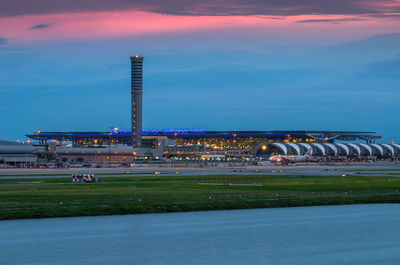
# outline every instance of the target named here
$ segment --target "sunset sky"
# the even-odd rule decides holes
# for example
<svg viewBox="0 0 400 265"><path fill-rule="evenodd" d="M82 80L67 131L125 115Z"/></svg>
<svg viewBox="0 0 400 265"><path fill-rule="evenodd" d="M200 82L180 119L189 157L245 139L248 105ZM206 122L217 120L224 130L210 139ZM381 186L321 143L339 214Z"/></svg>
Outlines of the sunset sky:
<svg viewBox="0 0 400 265"><path fill-rule="evenodd" d="M400 1L394 0L279 0L223 0L205 1L119 0L115 1L97 0L70 1L64 0L0 0L0 113L1 121L0 139L17 140L37 129L44 131L105 131L111 126L130 128L130 54L144 55L144 128L204 128L210 130L337 130L374 131L385 136L384 141L400 140Z"/></svg>

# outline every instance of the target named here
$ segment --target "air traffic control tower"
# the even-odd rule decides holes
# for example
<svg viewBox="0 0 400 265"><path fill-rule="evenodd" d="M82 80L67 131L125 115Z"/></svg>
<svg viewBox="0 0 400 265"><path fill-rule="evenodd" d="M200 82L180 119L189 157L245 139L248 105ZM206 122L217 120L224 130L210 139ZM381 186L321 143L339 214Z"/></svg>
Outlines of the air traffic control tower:
<svg viewBox="0 0 400 265"><path fill-rule="evenodd" d="M131 126L132 131L131 142L133 147L138 148L142 146L142 94L143 84L143 56L134 55L136 56L131 56L131 116Z"/></svg>

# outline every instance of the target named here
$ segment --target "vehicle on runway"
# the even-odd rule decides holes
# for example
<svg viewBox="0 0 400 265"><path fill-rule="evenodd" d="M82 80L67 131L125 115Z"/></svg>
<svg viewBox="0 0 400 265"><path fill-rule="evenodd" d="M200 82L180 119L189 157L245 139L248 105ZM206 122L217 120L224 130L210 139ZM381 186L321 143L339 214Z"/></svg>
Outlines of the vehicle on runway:
<svg viewBox="0 0 400 265"><path fill-rule="evenodd" d="M306 155L275 155L270 157L269 160L272 162L276 163L280 163L283 165L295 164L297 162L319 162L319 158L317 157L313 157L311 154L312 149L311 148L304 154Z"/></svg>

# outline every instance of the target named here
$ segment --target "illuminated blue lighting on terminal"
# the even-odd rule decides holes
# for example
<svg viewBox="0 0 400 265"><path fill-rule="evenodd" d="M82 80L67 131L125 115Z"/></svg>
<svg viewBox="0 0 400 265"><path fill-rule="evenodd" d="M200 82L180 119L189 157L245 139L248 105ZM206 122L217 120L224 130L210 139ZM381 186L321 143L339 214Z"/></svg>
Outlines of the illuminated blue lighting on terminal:
<svg viewBox="0 0 400 265"><path fill-rule="evenodd" d="M182 129L177 128L161 129L156 128L152 129L142 129L142 133L145 134L151 134L166 133L166 134L170 133L174 134L175 133L205 133L207 129L203 128L195 128L191 129L185 128L180 128ZM109 127L112 133L115 134L130 134L132 133L132 129L126 129L115 127Z"/></svg>

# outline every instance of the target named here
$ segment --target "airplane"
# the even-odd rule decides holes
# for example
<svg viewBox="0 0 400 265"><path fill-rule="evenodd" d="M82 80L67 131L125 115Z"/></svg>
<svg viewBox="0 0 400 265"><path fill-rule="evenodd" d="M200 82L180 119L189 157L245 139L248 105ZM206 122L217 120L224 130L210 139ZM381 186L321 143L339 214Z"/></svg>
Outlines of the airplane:
<svg viewBox="0 0 400 265"><path fill-rule="evenodd" d="M279 155L272 156L268 159L272 162L286 164L294 164L297 162L308 162L313 161L318 162L318 159L314 157L311 156L311 152L312 150L311 148L304 154L306 155L283 155L285 156Z"/></svg>

